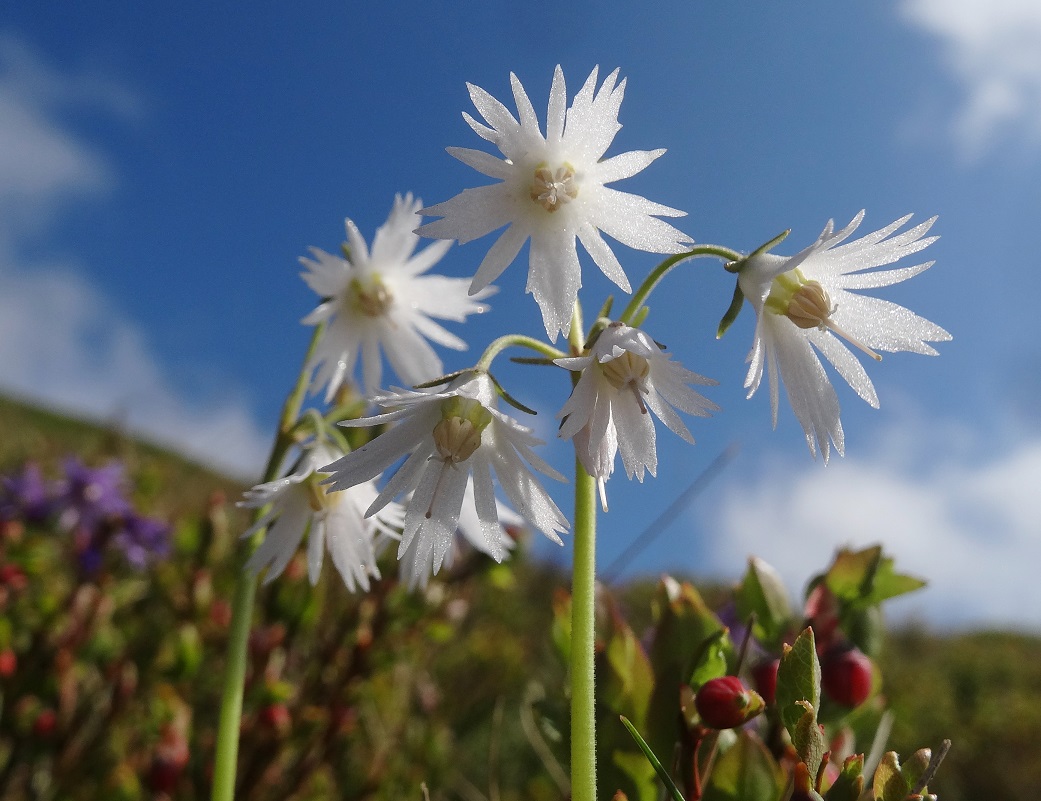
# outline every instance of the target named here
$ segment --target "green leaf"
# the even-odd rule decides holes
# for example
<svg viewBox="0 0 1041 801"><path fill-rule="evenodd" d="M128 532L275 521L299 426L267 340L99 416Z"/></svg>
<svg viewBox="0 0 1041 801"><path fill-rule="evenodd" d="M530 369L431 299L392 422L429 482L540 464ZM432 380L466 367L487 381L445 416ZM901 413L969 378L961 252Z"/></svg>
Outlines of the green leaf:
<svg viewBox="0 0 1041 801"><path fill-rule="evenodd" d="M733 647L725 628L713 633L702 643L691 675L688 683L692 689L696 690L707 681L726 675L728 671L728 654L733 653Z"/></svg>
<svg viewBox="0 0 1041 801"><path fill-rule="evenodd" d="M841 550L825 577L828 588L840 599L862 606L877 604L890 598L910 592L925 586L923 580L908 575L896 574L893 559L883 556L881 544L857 551Z"/></svg>
<svg viewBox="0 0 1041 801"><path fill-rule="evenodd" d="M784 772L757 736L745 730L738 733L736 742L717 757L703 789L702 801L749 801L761 799L773 800L780 798L786 781Z"/></svg>
<svg viewBox="0 0 1041 801"><path fill-rule="evenodd" d="M797 701L797 705L803 708L804 712L798 721L792 734L792 743L796 750L799 757L806 765L812 777L816 777L820 769L827 747L824 735L818 723L813 706L807 701Z"/></svg>
<svg viewBox="0 0 1041 801"><path fill-rule="evenodd" d="M892 751L885 754L876 769L873 781L872 791L875 801L904 801L910 790L910 786L901 771L898 754Z"/></svg>
<svg viewBox="0 0 1041 801"><path fill-rule="evenodd" d="M676 722L679 711L679 689L693 674L696 661L705 642L725 628L691 584L678 582L670 577L665 577L659 586L654 602L656 624L649 654L655 681L645 732L646 737L656 751L663 754L672 754L677 739Z"/></svg>
<svg viewBox="0 0 1041 801"><path fill-rule="evenodd" d="M620 720L639 746L644 755L675 801L684 801L683 796L670 776L650 747L630 721L624 716L620 716Z"/></svg>
<svg viewBox="0 0 1041 801"><path fill-rule="evenodd" d="M864 784L863 769L865 757L861 754L847 757L838 775L825 796L827 801L858 801L863 791Z"/></svg>
<svg viewBox="0 0 1041 801"><path fill-rule="evenodd" d="M902 766L901 772L908 785L909 791L915 787L928 768L932 759L932 751L928 748L921 748L912 755Z"/></svg>
<svg viewBox="0 0 1041 801"><path fill-rule="evenodd" d="M658 784L656 780L657 773L645 754L639 751L624 751L615 749L611 756L614 766L624 775L630 779L635 790L634 801L657 801L659 794ZM621 790L617 790L615 796L616 800L619 793L625 798L629 798L629 794L625 793Z"/></svg>
<svg viewBox="0 0 1041 801"><path fill-rule="evenodd" d="M611 627L604 652L606 667L598 672L598 699L615 712L627 716L641 726L645 724L647 710L654 684L654 677L649 660L640 642L628 624L613 607L609 618Z"/></svg>
<svg viewBox="0 0 1041 801"><path fill-rule="evenodd" d="M787 592L779 573L766 562L753 556L749 561L748 569L736 594L737 612L743 620L755 614L754 635L760 640L769 644L778 639L783 633L792 614Z"/></svg>
<svg viewBox="0 0 1041 801"><path fill-rule="evenodd" d="M790 647L785 645L779 666L776 693L776 701L783 723L789 734L794 737L795 730L805 711L798 701L808 701L815 713L820 709L820 689L821 673L812 628L807 627Z"/></svg>

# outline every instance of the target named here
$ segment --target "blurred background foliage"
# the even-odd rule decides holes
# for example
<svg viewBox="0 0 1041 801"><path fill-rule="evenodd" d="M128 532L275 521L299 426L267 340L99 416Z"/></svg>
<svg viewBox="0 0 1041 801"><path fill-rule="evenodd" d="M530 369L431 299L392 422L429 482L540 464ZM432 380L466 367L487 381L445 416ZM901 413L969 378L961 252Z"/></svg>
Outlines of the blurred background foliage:
<svg viewBox="0 0 1041 801"><path fill-rule="evenodd" d="M522 539L512 561L502 565L468 554L419 594L398 585L389 566L371 594L351 596L331 569L312 589L301 557L259 593L250 650L240 757L240 799L420 799L423 782L434 801L552 801L567 797L566 680L553 613L566 603L567 576L557 567L527 559ZM116 432L0 399L0 475L16 476L33 463L52 481L70 454L91 466L123 465L128 496L137 512L169 523L169 552L139 570L119 547L108 547L98 565L84 569L73 537L54 519L37 523L3 522L0 538L0 799L194 799L207 797L239 533L246 527L246 516L233 506L244 486ZM1041 639L999 631L946 635L911 626L888 632L878 661L885 695L896 716L889 747L904 755L949 736L955 745L930 789L944 799L1034 799L1041 784ZM657 576L612 586L604 606L624 618L638 636L646 630L659 581ZM698 582L708 606L722 608L730 588Z"/></svg>

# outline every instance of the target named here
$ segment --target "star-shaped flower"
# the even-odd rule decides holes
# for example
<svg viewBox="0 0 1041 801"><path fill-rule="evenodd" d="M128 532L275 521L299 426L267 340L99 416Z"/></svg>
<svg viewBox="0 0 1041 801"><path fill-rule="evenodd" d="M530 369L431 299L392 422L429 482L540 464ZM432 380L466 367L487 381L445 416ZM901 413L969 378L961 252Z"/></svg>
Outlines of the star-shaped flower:
<svg viewBox="0 0 1041 801"><path fill-rule="evenodd" d="M755 310L758 318L745 384L750 398L758 389L765 368L769 375L773 425L777 424L778 376L784 384L790 403L805 432L810 451L815 457L818 447L827 463L830 443L843 455L844 441L838 399L816 352L822 353L854 391L875 409L879 404L875 389L862 364L847 347L847 342L879 361L878 351L905 351L936 356L936 350L926 343L951 340L949 332L892 302L850 291L882 287L904 281L926 270L933 262L887 270L876 270L925 248L938 237L926 236L936 217L897 234L911 214L862 238L843 244L863 221L863 210L843 229L836 232L830 220L816 242L795 256L783 257L766 252L754 254L738 265L738 285Z"/></svg>
<svg viewBox="0 0 1041 801"><path fill-rule="evenodd" d="M437 242L414 254L419 239L413 232L421 202L409 193L404 198L397 194L388 221L378 229L370 251L356 225L350 219L346 220L347 241L346 258L335 256L315 247L310 249L313 258L299 259L307 271L301 276L324 301L302 321L312 326L327 320L328 325L308 365L318 368L314 381L315 390L325 385L328 403L342 383L350 377L361 353L364 392L372 395L380 386L382 371L380 348L403 383L417 384L443 374L442 362L426 339L452 349L465 350L466 343L434 322L432 318L463 322L467 315L485 311L489 307L477 301L495 292L493 287L467 297L467 280L424 274L446 254L451 242Z"/></svg>
<svg viewBox="0 0 1041 801"><path fill-rule="evenodd" d="M573 440L578 458L589 475L598 479L602 504L606 510L604 483L613 473L615 457L620 449L627 476L631 479L635 474L642 483L646 469L654 476L657 468L655 428L649 410L673 431L692 444L695 440L672 407L699 416L706 416L720 408L691 388L687 384L713 385L717 382L690 371L670 359L645 331L614 322L601 333L586 356L556 359L555 364L582 373L573 392L558 416L564 418L558 436Z"/></svg>
<svg viewBox="0 0 1041 801"><path fill-rule="evenodd" d="M349 591L369 589L369 577L379 578L375 541L377 537L396 537L403 521L403 509L397 504L385 504L378 514L366 519L363 512L378 495L373 482L362 482L343 493L331 493L321 483L326 477L320 467L343 456L342 451L327 444L314 444L305 451L292 473L278 480L258 485L246 492L242 506L256 509L271 504L271 509L241 536L248 537L266 527L268 532L245 566L246 570L255 573L267 567L266 584L280 575L296 551L304 535L308 533L308 572L311 585L317 583L326 548Z"/></svg>
<svg viewBox="0 0 1041 801"><path fill-rule="evenodd" d="M345 489L373 478L407 456L365 513L376 513L395 497L409 494L398 557L402 558L414 546L413 559L438 571L450 547L457 529L468 477L473 476L475 507L483 532L485 551L500 561L505 555L492 480L493 469L506 498L527 521L557 543L567 527L566 519L523 461L548 476L565 480L530 449L541 442L527 428L498 410L495 386L487 374L470 372L453 380L444 392L396 390L373 400L389 412L372 417L343 422L345 426L395 425L369 443L323 468L333 474L327 481L333 490Z"/></svg>
<svg viewBox="0 0 1041 801"><path fill-rule="evenodd" d="M470 293L481 291L513 262L526 240L531 239L527 288L540 306L547 333L554 342L559 331L567 333L581 280L576 238L607 277L628 293L631 287L617 257L601 236L602 232L632 248L658 253L678 253L687 249L693 240L657 216L683 216L684 212L605 186L640 172L666 151L632 151L602 159L620 127L618 114L625 86L615 69L597 90L598 67L594 69L567 110L563 71L557 65L551 87L545 137L527 94L515 74L510 78L520 121L484 89L468 84L471 99L487 125L463 115L476 134L498 147L505 159L475 149L449 148L449 154L500 183L465 190L452 199L421 210L423 215L443 218L419 227L418 234L465 243L508 225L482 261L471 285Z"/></svg>

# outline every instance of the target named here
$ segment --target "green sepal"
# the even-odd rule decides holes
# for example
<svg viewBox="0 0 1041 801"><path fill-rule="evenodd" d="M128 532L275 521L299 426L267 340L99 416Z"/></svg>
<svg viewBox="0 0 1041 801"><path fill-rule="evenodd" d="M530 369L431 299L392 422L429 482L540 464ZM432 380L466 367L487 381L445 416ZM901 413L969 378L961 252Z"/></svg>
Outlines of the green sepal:
<svg viewBox="0 0 1041 801"><path fill-rule="evenodd" d="M744 304L744 296L739 283L740 282L736 282L732 300L717 328L716 338L718 339L722 337L737 318Z"/></svg>
<svg viewBox="0 0 1041 801"><path fill-rule="evenodd" d="M650 747L629 720L624 715L619 717L622 723L636 742L640 749L659 777L672 797L673 801L685 801L684 797L667 771L663 766Z"/></svg>
<svg viewBox="0 0 1041 801"><path fill-rule="evenodd" d="M533 415L537 415L536 411L524 405L508 394L499 382L491 373L487 373L488 376L495 388L498 395L509 404L520 411Z"/></svg>
<svg viewBox="0 0 1041 801"><path fill-rule="evenodd" d="M423 389L436 387L450 382L466 374L477 372L472 368L467 368L462 370L452 372L426 382L413 385L413 389Z"/></svg>
<svg viewBox="0 0 1041 801"><path fill-rule="evenodd" d="M816 715L820 708L821 670L815 647L815 642L812 628L807 627L797 638L791 646L784 647L778 670L776 694L776 703L783 723L790 736L794 737L799 722L805 712L805 708L798 702L807 701Z"/></svg>

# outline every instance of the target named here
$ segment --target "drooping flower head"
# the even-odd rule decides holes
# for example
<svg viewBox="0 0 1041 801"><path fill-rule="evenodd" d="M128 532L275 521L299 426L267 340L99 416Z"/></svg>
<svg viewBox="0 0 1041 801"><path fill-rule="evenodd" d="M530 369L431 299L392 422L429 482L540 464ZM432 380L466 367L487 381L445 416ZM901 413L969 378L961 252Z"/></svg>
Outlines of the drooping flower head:
<svg viewBox="0 0 1041 801"><path fill-rule="evenodd" d="M936 217L900 233L896 233L910 218L910 214L879 230L843 245L865 217L862 210L845 228L836 232L830 220L816 242L793 257L758 252L738 265L738 284L757 313L755 339L747 360L751 363L744 383L750 398L759 387L765 369L769 375L773 426L777 426L778 382L782 380L794 412L804 430L812 455L819 448L826 463L831 443L843 455L844 439L837 396L817 354L822 354L861 398L875 408L880 404L871 380L846 343L880 361L877 351L937 354L928 342L949 341L950 333L895 303L852 291L889 286L924 272L933 262L887 270L876 270L924 249L938 237L926 236Z"/></svg>
<svg viewBox="0 0 1041 801"><path fill-rule="evenodd" d="M483 532L484 550L499 561L505 554L492 479L493 470L507 499L525 520L556 542L567 527L566 519L523 461L550 477L564 479L530 449L541 442L527 428L498 410L495 386L487 374L470 372L455 378L443 392L397 390L374 398L374 402L391 411L373 417L343 422L347 426L367 426L388 423L395 425L374 440L324 468L333 474L327 481L333 490L346 489L373 478L407 456L365 514L375 514L395 497L409 495L398 554L401 559L407 553L418 564L431 566L434 574L440 569L457 529L468 477L472 476L476 511Z"/></svg>
<svg viewBox="0 0 1041 801"><path fill-rule="evenodd" d="M464 113L464 118L479 136L495 145L505 158L466 148L448 148L449 154L500 183L465 190L452 199L421 210L423 215L443 218L423 225L418 234L465 243L508 225L482 261L469 290L476 293L496 279L515 258L526 241L531 240L527 286L540 306L547 333L554 342L559 331L567 334L581 279L576 238L607 277L628 293L631 289L627 277L601 232L633 248L658 253L682 253L692 240L657 216L682 216L684 212L605 186L640 172L666 151L630 151L606 159L602 158L620 128L618 115L626 84L614 70L597 89L598 67L594 69L567 109L563 71L557 65L551 87L545 137L527 93L515 75L510 76L519 119L486 91L468 83L470 97L487 126Z"/></svg>
<svg viewBox="0 0 1041 801"><path fill-rule="evenodd" d="M373 482L362 482L343 493L332 493L321 483L327 476L320 470L321 466L341 457L343 452L328 444L314 444L305 451L292 473L278 480L258 485L247 491L240 505L248 508L272 507L242 537L248 537L266 527L267 534L244 567L254 574L267 567L266 584L281 574L299 546L306 532L308 536L308 573L311 584L316 584L320 575L324 551L328 551L347 588L353 592L358 588L368 591L370 577L379 578L375 541L378 536L396 537L402 523L403 511L398 504L386 504L378 514L366 519L363 512L377 496Z"/></svg>
<svg viewBox="0 0 1041 801"><path fill-rule="evenodd" d="M451 242L437 242L414 254L419 238L413 232L421 202L410 194L397 195L388 221L378 229L370 251L356 225L348 218L346 257L335 256L317 248L311 248L312 257L299 259L307 271L301 276L324 301L302 321L313 326L325 320L329 323L308 366L318 368L314 381L315 389L325 386L327 403L344 381L350 378L360 355L365 394L373 394L379 388L382 374L381 348L400 380L411 385L432 379L443 372L442 362L426 340L457 350L465 350L466 343L437 324L432 318L463 322L467 315L485 311L487 306L477 301L495 291L491 287L469 299L466 280L424 274L446 254Z"/></svg>
<svg viewBox="0 0 1041 801"><path fill-rule="evenodd" d="M494 527L485 527L478 516L472 476L467 481L457 525L458 532L462 537L455 537L443 556L442 567L450 569L462 542L481 553L502 561L514 547L515 543L508 530L523 525L523 519L510 508L496 499L496 512L498 519L498 537ZM422 538L414 537L411 544L399 558L400 579L411 588L426 588L434 568L435 553L433 549L420 550L419 546ZM490 543L487 536L493 537Z"/></svg>
<svg viewBox="0 0 1041 801"><path fill-rule="evenodd" d="M613 473L615 458L619 449L628 478L636 476L642 483L646 470L655 476L657 467L655 429L649 410L673 431L692 444L695 440L673 408L699 416L707 416L720 408L691 388L687 384L713 385L717 382L690 371L670 359L644 331L619 323L612 323L599 335L587 356L556 359L555 364L582 373L573 392L558 416L564 418L558 436L573 440L578 458L590 476L598 479L602 503L606 510L604 483Z"/></svg>

